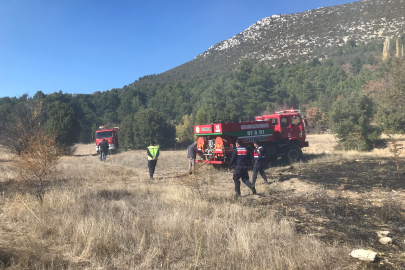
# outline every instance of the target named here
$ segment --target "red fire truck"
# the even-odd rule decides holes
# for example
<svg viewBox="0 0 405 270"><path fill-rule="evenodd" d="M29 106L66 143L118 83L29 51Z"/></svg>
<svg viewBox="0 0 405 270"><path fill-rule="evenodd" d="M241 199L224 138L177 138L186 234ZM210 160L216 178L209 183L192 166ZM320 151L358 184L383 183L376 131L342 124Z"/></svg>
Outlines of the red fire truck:
<svg viewBox="0 0 405 270"><path fill-rule="evenodd" d="M270 115L257 116L254 121L235 123L223 123L204 125L198 125L194 127L194 132L197 137L197 148L205 153L195 161L214 164L221 164L229 162L232 153L235 147L235 143L237 139L241 139L243 144L253 151L253 142L258 141L267 151L266 157L273 161L277 160L278 157L282 157L286 162L299 161L302 157L302 148L310 146L306 140L305 130L306 122L299 110L283 110Z"/></svg>
<svg viewBox="0 0 405 270"><path fill-rule="evenodd" d="M119 127L115 127L111 129L108 129L108 128L104 126L100 126L98 130L95 133L96 147L96 151L98 154L100 150L99 147L99 143L104 139L108 142L109 146L109 151L113 152L111 153L116 153L118 150L119 145L118 138L118 132Z"/></svg>

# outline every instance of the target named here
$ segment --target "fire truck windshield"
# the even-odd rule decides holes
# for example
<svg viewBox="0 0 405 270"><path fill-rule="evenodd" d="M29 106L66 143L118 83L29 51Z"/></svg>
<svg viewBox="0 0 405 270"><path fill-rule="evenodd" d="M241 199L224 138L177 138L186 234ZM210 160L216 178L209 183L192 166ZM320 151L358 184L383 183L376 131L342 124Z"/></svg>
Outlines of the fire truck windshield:
<svg viewBox="0 0 405 270"><path fill-rule="evenodd" d="M112 131L105 131L101 132L97 132L96 135L96 139L100 139L111 138L112 136Z"/></svg>

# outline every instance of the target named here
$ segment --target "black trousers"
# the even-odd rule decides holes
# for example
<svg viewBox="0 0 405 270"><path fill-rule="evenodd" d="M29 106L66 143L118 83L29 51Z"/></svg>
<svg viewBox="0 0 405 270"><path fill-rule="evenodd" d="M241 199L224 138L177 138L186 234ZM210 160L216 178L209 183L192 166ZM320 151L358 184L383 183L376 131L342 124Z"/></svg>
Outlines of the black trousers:
<svg viewBox="0 0 405 270"><path fill-rule="evenodd" d="M157 160L148 160L148 164L149 172L150 177L153 178L153 175L155 171L156 163L157 165Z"/></svg>
<svg viewBox="0 0 405 270"><path fill-rule="evenodd" d="M249 180L248 169L248 167L243 165L236 165L235 168L234 175L233 173L233 178L235 186L235 192L239 195L241 194L240 187L240 180L242 177L242 182L247 186L252 189L252 185Z"/></svg>
<svg viewBox="0 0 405 270"><path fill-rule="evenodd" d="M260 173L265 183L268 183L266 175L264 172L264 164L255 162L253 169L252 184L254 187L257 179L257 174Z"/></svg>

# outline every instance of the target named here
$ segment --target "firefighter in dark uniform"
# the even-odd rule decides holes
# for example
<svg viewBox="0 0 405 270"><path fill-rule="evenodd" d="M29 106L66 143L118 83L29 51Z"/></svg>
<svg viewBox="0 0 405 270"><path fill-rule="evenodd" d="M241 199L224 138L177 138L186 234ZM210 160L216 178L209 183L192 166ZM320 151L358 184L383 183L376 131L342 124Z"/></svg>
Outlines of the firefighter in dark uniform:
<svg viewBox="0 0 405 270"><path fill-rule="evenodd" d="M151 141L150 145L147 149L148 161L148 166L149 170L150 180L154 180L153 177L159 154L159 146L154 146L155 142L153 141Z"/></svg>
<svg viewBox="0 0 405 270"><path fill-rule="evenodd" d="M266 150L261 146L260 146L258 142L254 142L255 149L254 152L254 162L253 169L252 184L255 188L255 185L257 177L258 171L266 184L268 185L269 183L263 169L264 167Z"/></svg>
<svg viewBox="0 0 405 270"><path fill-rule="evenodd" d="M101 154L101 161L106 162L106 157L108 153L109 145L107 140L103 139L104 140L99 143L99 147Z"/></svg>
<svg viewBox="0 0 405 270"><path fill-rule="evenodd" d="M236 196L239 197L241 196L240 185L240 178L242 178L242 182L252 190L253 194L257 194L255 188L249 180L248 168L251 164L251 159L249 154L246 148L241 145L241 140L237 139L236 142L236 146L237 148L233 151L231 160L229 166L228 171L231 172L231 168L234 163L236 164L235 169L233 175L233 179L235 184L235 188Z"/></svg>

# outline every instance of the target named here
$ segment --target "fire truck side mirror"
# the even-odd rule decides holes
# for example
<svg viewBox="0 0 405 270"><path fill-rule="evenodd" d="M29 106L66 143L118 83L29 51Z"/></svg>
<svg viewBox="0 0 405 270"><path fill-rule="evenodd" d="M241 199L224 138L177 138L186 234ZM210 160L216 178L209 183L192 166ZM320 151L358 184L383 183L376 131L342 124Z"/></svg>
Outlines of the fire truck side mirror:
<svg viewBox="0 0 405 270"><path fill-rule="evenodd" d="M304 127L307 127L308 126L307 119L303 119L304 121Z"/></svg>

